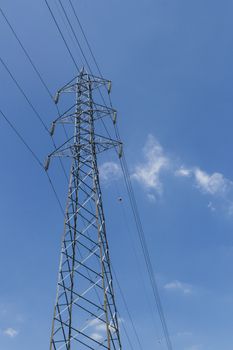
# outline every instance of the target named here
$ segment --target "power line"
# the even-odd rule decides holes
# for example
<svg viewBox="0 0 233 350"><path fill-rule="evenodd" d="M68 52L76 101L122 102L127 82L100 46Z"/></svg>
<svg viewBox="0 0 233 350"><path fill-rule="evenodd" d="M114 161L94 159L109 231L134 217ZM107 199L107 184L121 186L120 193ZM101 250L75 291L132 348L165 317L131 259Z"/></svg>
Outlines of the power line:
<svg viewBox="0 0 233 350"><path fill-rule="evenodd" d="M74 29L73 25L72 25L65 9L61 1L62 0L58 0L63 12L68 23L72 32L76 42L86 63L88 68L89 68L89 69L91 73L91 68L86 57L81 45L77 36Z"/></svg>
<svg viewBox="0 0 233 350"><path fill-rule="evenodd" d="M101 73L100 67L95 56L93 51L91 47L91 45L88 39L84 29L78 16L77 11L76 11L74 6L72 2L72 0L68 0L73 12L76 19L79 27L83 35L85 41L89 50L93 60L96 66L98 72L103 79L102 71ZM112 103L110 94L108 94L109 99L111 107L112 107ZM101 97L102 99L105 105L106 105L106 103L103 96L100 91Z"/></svg>
<svg viewBox="0 0 233 350"><path fill-rule="evenodd" d="M147 245L144 231L143 227L139 213L137 204L134 192L131 181L130 175L127 164L125 156L123 151L122 157L120 158L120 162L125 183L130 202L130 204L135 222L143 254L147 269L151 286L155 300L161 323L168 350L173 350L173 349L163 309L157 284L155 276L150 257L149 250ZM120 137L119 130L117 124L115 124L115 132L117 140L120 141Z"/></svg>
<svg viewBox="0 0 233 350"><path fill-rule="evenodd" d="M4 12L0 6L0 11L2 15L10 29L23 51L30 63L36 73L42 84L51 98L52 100L53 98L53 97L50 91L41 74L37 68L35 64L32 60L28 52L17 34L15 30L11 24L9 20Z"/></svg>
<svg viewBox="0 0 233 350"><path fill-rule="evenodd" d="M93 75L93 73L88 61L83 50L73 27L70 21L66 11L63 5L62 4L61 0L58 0L68 23L75 38L77 44L79 48L86 63L91 74ZM67 43L55 17L54 13L53 13L51 8L48 4L47 0L45 0L47 6L58 29L60 33L65 44L66 48L70 54L72 60L76 67L76 62ZM99 87L97 87L103 102L105 106L107 106L103 95ZM102 77L101 71L100 73L101 77ZM103 120L102 123L104 125L104 122ZM106 127L104 126L105 127L105 131L106 129Z"/></svg>
<svg viewBox="0 0 233 350"><path fill-rule="evenodd" d="M0 11L2 15L10 29L16 39L23 51L31 65L35 72L45 89L52 101L54 100L53 96L51 92L43 78L39 70L36 66L28 52L20 39L12 25L4 12L0 6ZM60 114L59 109L57 105L53 104L56 108L58 114L60 117ZM66 133L65 127L64 129L65 133ZM9 73L9 68L8 71ZM67 137L67 134L66 135Z"/></svg>
<svg viewBox="0 0 233 350"><path fill-rule="evenodd" d="M135 222L142 250L148 273L150 282L155 300L161 323L168 350L173 350L173 349L165 317L161 301L157 284L152 265L145 237L145 235L139 213L132 185L128 168L124 154L124 152L120 161L121 166L129 199ZM115 125L116 136L118 141L120 141L120 137L119 132L117 125Z"/></svg>
<svg viewBox="0 0 233 350"><path fill-rule="evenodd" d="M12 73L7 65L0 56L0 61L10 76L21 93L24 97L38 119L50 137L50 132L39 113L38 112L30 100L27 96L23 89ZM59 158L59 161L62 168L64 174L68 182L68 177L66 173L66 171L62 162L62 159ZM53 141L52 142L54 149L56 149L56 145L54 140L53 137L52 137L49 138ZM64 127L64 130L66 133L65 129ZM58 112L59 114L59 109Z"/></svg>
<svg viewBox="0 0 233 350"><path fill-rule="evenodd" d="M47 133L48 132L49 134L49 131L43 120L40 115L37 111L34 106L31 102L22 88L14 76L11 72L9 68L6 63L5 63L1 57L0 56L0 61L12 79L17 87L20 91L21 93L24 97L29 105L40 122L43 126Z"/></svg>
<svg viewBox="0 0 233 350"><path fill-rule="evenodd" d="M151 322L153 325L158 342L161 337L158 333L157 324L155 317L155 313L152 310L152 305L148 295L148 292L145 285L144 277L144 273L142 273L141 265L139 261L139 258L138 253L136 249L134 236L133 236L127 220L127 214L124 207L124 201L122 201L120 206L122 211L124 222L125 227L126 225L127 231L127 236L131 235L131 240L130 244L135 257L135 259L137 263L137 267L140 274L141 275L140 280L144 288L144 293L148 306L148 311L150 312L151 316ZM120 193L119 191L117 182L115 180L115 185L118 192L117 196L118 198L120 197Z"/></svg>
<svg viewBox="0 0 233 350"><path fill-rule="evenodd" d="M155 332L157 339L158 342L160 342L161 337L158 333L157 324L155 317L155 313L152 310L152 306L148 296L147 291L145 284L144 277L144 273L142 273L141 266L138 255L137 250L135 245L135 241L134 236L131 231L127 218L127 214L124 207L124 201L121 201L120 207L122 212L122 216L124 220L124 223L123 223L126 228L127 233L126 236L128 236L130 242L129 242L135 257L137 263L137 267L140 274L141 275L140 280L142 282L144 289L144 295L147 301L148 306L148 310L151 315L151 323L154 327ZM121 194L122 195L117 182L116 179L113 179L114 183L114 188L116 196L116 198L121 198ZM135 328L136 331L135 336L137 332L135 325L132 324L132 328ZM128 315L130 320L132 318L131 315ZM129 237L129 236L131 235L131 241ZM113 273L115 273L114 269L113 268ZM107 161L110 161L109 157ZM121 289L120 285L118 289ZM122 299L124 298L125 299L123 294ZM127 305L126 308L128 308Z"/></svg>
<svg viewBox="0 0 233 350"><path fill-rule="evenodd" d="M61 37L66 47L73 62L78 72L80 70L72 53L62 32L62 31L58 23L50 6L49 5L47 0L45 0L46 5L51 15L54 22Z"/></svg>
<svg viewBox="0 0 233 350"><path fill-rule="evenodd" d="M96 59L90 44L84 30L76 11L74 6L71 0L68 0L72 9L78 24L81 31L84 37L86 43L88 47L94 62L101 77L103 78L101 71Z"/></svg>
<svg viewBox="0 0 233 350"><path fill-rule="evenodd" d="M20 134L12 123L6 116L2 111L1 109L0 112L2 116L11 128L21 141L28 150L32 155L33 157L39 165L41 167L43 167L43 165L39 158L38 157L32 149L25 140L21 134Z"/></svg>
<svg viewBox="0 0 233 350"><path fill-rule="evenodd" d="M64 213L62 205L58 195L55 188L52 180L50 176L47 172L45 172L44 167L42 163L39 158L33 150L29 145L21 134L13 124L7 117L0 108L0 113L7 123L17 136L31 154L32 156L39 166L39 167L43 169L43 172L46 173L47 178L54 193L56 199L58 203L59 207L62 212L63 217L64 215Z"/></svg>
<svg viewBox="0 0 233 350"><path fill-rule="evenodd" d="M74 36L76 42L86 63L89 70L92 75L94 75L91 68L89 63L83 50L79 40L75 32L73 25L72 25L65 9L61 1L62 0L58 0L59 2L66 19L69 25ZM104 105L107 106L103 95L99 87L97 87L98 90ZM100 71L99 71L101 76L102 77L103 77ZM102 121L103 126L104 125L104 121ZM97 66L98 68L98 64L96 62ZM99 70L99 68L97 69ZM105 129L106 131L106 128Z"/></svg>
<svg viewBox="0 0 233 350"><path fill-rule="evenodd" d="M158 288L153 269L149 253L148 247L146 242L145 235L139 214L137 205L128 169L124 154L121 160L121 165L122 169L127 190L129 197L134 218L137 229L142 250L146 265L151 285L156 304L163 330L168 350L172 350L173 349L165 317L160 297Z"/></svg>
<svg viewBox="0 0 233 350"><path fill-rule="evenodd" d="M122 299L127 313L133 329L135 335L140 349L142 350L143 349L138 333L136 328L132 317L128 307L127 302L125 298L124 294L120 285L119 281L118 281L116 273L113 267L112 268L114 276L115 279Z"/></svg>

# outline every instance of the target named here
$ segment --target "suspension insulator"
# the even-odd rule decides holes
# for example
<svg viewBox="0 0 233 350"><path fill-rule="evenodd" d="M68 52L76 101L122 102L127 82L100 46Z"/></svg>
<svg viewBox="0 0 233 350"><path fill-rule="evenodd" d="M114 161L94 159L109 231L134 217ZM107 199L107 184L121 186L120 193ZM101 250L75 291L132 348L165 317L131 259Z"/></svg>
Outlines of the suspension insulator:
<svg viewBox="0 0 233 350"><path fill-rule="evenodd" d="M54 101L56 105L57 104L59 100L60 95L59 90L54 97Z"/></svg>
<svg viewBox="0 0 233 350"><path fill-rule="evenodd" d="M48 156L45 162L44 169L45 167L45 171L47 171L49 168L50 160L50 156Z"/></svg>
<svg viewBox="0 0 233 350"><path fill-rule="evenodd" d="M121 142L119 145L119 150L118 154L119 158L122 158L123 152L123 145Z"/></svg>
<svg viewBox="0 0 233 350"><path fill-rule="evenodd" d="M53 136L55 129L55 124L56 126L55 122L52 122L50 130L50 135Z"/></svg>
<svg viewBox="0 0 233 350"><path fill-rule="evenodd" d="M112 83L110 80L108 83L108 94L112 93L111 92L112 87Z"/></svg>
<svg viewBox="0 0 233 350"><path fill-rule="evenodd" d="M113 117L113 123L115 126L117 117L117 112L115 111L114 110Z"/></svg>

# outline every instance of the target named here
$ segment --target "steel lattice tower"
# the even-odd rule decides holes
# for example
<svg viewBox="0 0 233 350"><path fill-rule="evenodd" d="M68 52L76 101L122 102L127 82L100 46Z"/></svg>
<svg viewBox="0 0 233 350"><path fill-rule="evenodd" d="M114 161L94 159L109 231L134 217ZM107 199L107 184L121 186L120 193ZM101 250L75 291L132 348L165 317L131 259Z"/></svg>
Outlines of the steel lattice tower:
<svg viewBox="0 0 233 350"><path fill-rule="evenodd" d="M62 349L71 350L101 349L116 350L121 349L117 311L115 303L108 244L106 234L105 220L99 178L97 155L105 150L117 147L120 153L121 143L105 135L98 134L96 130L103 119L111 119L115 123L116 111L109 106L98 104L95 100L96 94L101 88L110 91L111 83L107 80L90 75L83 69L77 77L58 91L55 100L56 104L61 93L74 93L76 97L76 103L52 123L51 134L53 134L56 124L63 124L70 125L73 129L73 135L64 143L49 155L45 168L47 170L51 157L55 156L64 157L69 157L71 161L71 166L68 195L65 217L57 291L52 327L50 350L58 350Z"/></svg>

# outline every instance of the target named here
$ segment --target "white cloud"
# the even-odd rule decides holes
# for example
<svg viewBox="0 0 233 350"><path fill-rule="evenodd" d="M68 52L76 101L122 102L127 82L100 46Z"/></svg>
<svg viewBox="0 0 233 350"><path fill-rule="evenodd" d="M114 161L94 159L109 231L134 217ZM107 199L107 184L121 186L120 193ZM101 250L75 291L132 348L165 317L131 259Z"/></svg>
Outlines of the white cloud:
<svg viewBox="0 0 233 350"><path fill-rule="evenodd" d="M201 350L202 349L202 345L193 345L189 347L184 350Z"/></svg>
<svg viewBox="0 0 233 350"><path fill-rule="evenodd" d="M224 194L227 190L231 182L225 178L224 177L221 173L216 172L210 175L198 168L194 168L194 174L196 182L199 188L204 192L214 195L220 195Z"/></svg>
<svg viewBox="0 0 233 350"><path fill-rule="evenodd" d="M150 202L156 202L156 196L154 194L150 193L149 194L148 192L147 197Z"/></svg>
<svg viewBox="0 0 233 350"><path fill-rule="evenodd" d="M178 291L183 292L181 293L188 295L186 294L191 294L193 291L193 287L187 284L181 282L177 280L173 281L164 285L164 289L171 291Z"/></svg>
<svg viewBox="0 0 233 350"><path fill-rule="evenodd" d="M208 202L207 207L214 213L219 206L231 217L233 213L233 182L225 177L222 173L216 172L209 174L203 170L198 167L188 168L182 166L175 171L175 175L181 177L187 177L192 178L195 185L198 190L202 193L211 196L212 200Z"/></svg>
<svg viewBox="0 0 233 350"><path fill-rule="evenodd" d="M98 333L93 333L89 336L99 342L103 341L104 337L100 334Z"/></svg>
<svg viewBox="0 0 233 350"><path fill-rule="evenodd" d="M8 328L3 331L4 335L8 336L8 337L12 338L16 337L19 333L20 332L12 328Z"/></svg>
<svg viewBox="0 0 233 350"><path fill-rule="evenodd" d="M175 175L178 176L184 177L188 177L192 175L192 171L189 169L182 166L177 170L175 171Z"/></svg>
<svg viewBox="0 0 233 350"><path fill-rule="evenodd" d="M134 172L131 177L137 181L145 187L150 190L155 190L159 194L161 194L163 189L160 177L161 172L168 167L170 162L168 157L164 153L163 149L157 140L151 135L149 135L146 143L143 149L143 153L145 158L145 162L140 164L136 167Z"/></svg>
<svg viewBox="0 0 233 350"><path fill-rule="evenodd" d="M106 323L102 321L98 318L94 318L94 319L89 320L86 325L83 329L82 331L89 329L90 334L89 336L97 341L101 342L102 341L106 338ZM109 327L109 329L113 334L115 331L114 327L110 324ZM124 322L120 319L119 318L119 323L122 322Z"/></svg>
<svg viewBox="0 0 233 350"><path fill-rule="evenodd" d="M114 162L106 162L101 165L100 164L99 171L100 177L103 181L108 182L110 181L119 179L121 176L121 172L120 168L118 164Z"/></svg>
<svg viewBox="0 0 233 350"><path fill-rule="evenodd" d="M88 326L90 327L94 327L98 325L101 321L97 318L95 318L88 321Z"/></svg>
<svg viewBox="0 0 233 350"><path fill-rule="evenodd" d="M160 143L151 135L149 135L143 150L145 161L136 166L131 178L135 180L146 189L146 193L147 199L151 202L155 202L158 196L162 194L163 190L163 185L161 179L161 175L164 170L168 170L167 174L177 177L190 179L197 189L202 193L211 197L207 203L207 207L213 212L217 211L217 209L220 209L227 213L228 216L233 216L233 182L225 177L222 173L218 172L209 173L197 166L193 167L188 167L184 165L178 167L178 163L169 157L167 155Z"/></svg>
<svg viewBox="0 0 233 350"><path fill-rule="evenodd" d="M210 202L209 202L207 207L213 212L217 211L216 210L215 206L213 204L211 200Z"/></svg>
<svg viewBox="0 0 233 350"><path fill-rule="evenodd" d="M190 177L192 176L195 180L197 187L204 193L210 194L213 195L224 195L232 185L233 183L229 180L224 177L222 173L214 172L213 174L209 174L206 172L197 167L196 167L189 169L182 166L177 170L176 170L175 174L176 176L185 177Z"/></svg>

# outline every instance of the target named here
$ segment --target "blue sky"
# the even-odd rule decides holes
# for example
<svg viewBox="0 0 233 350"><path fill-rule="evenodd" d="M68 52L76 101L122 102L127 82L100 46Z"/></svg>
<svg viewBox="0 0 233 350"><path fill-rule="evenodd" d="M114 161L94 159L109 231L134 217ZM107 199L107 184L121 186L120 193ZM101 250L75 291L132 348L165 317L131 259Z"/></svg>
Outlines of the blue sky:
<svg viewBox="0 0 233 350"><path fill-rule="evenodd" d="M127 0L122 4L112 0L87 1L75 0L76 7L105 78L113 80L113 102L119 113L118 121L152 260L157 279L174 350L232 350L233 282L232 278L233 254L233 175L232 158L233 140L232 135L233 121L233 29L232 18L233 4L229 1L153 0L137 1ZM48 348L56 283L63 219L46 177L2 118L0 124L1 201L0 206L2 248L0 258L0 348L4 350L35 349ZM152 311L153 300L117 159L112 153L101 162L102 182L112 260L144 348L151 349L166 349L157 314ZM53 93L74 76L76 72L46 8L44 1L33 2L28 0L17 2L2 0L1 5ZM0 66L1 95L0 106L42 160L51 152L52 146L48 136L2 66ZM0 19L0 54L22 86L48 126L54 118L56 110L1 16ZM53 164L51 174L62 201L65 203L66 188L59 167ZM116 286L117 299L121 316L137 350L137 344L119 292ZM81 58L56 12L73 53L81 65ZM57 0L50 0L50 4L57 12ZM122 331L124 349L130 348ZM116 199L120 196L124 199L121 203Z"/></svg>

